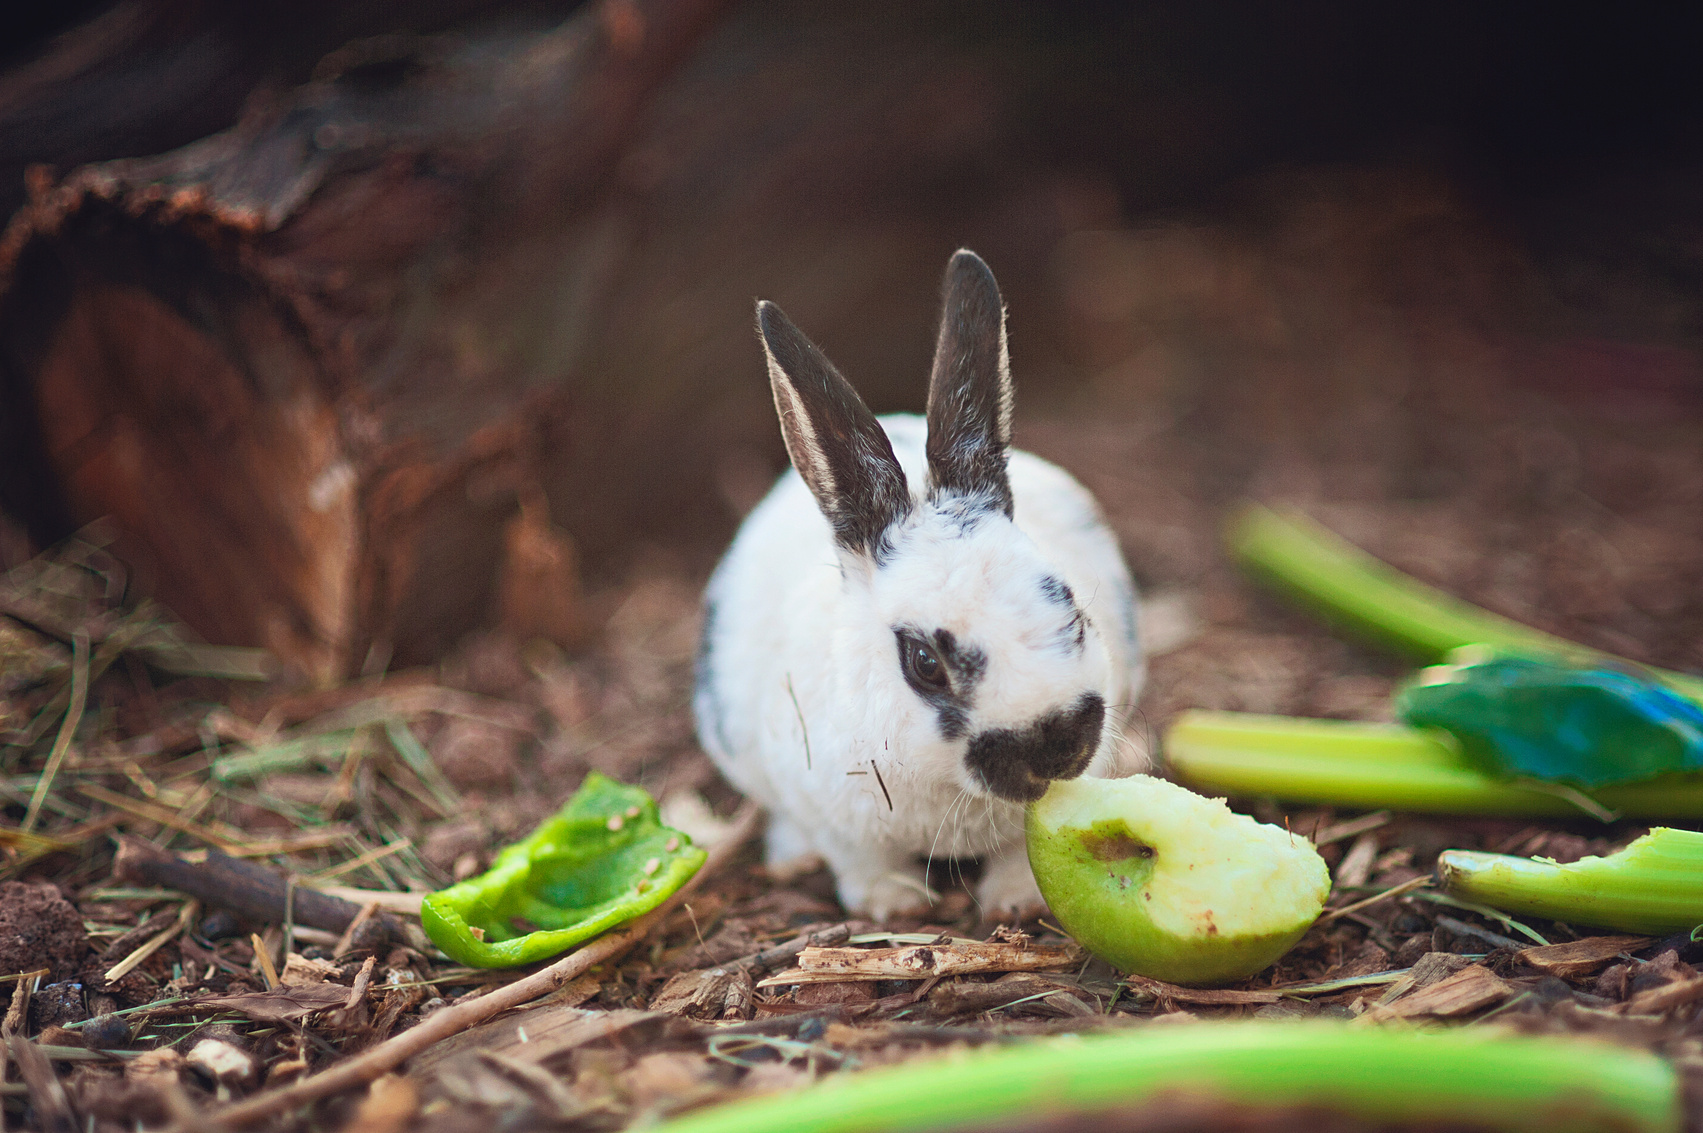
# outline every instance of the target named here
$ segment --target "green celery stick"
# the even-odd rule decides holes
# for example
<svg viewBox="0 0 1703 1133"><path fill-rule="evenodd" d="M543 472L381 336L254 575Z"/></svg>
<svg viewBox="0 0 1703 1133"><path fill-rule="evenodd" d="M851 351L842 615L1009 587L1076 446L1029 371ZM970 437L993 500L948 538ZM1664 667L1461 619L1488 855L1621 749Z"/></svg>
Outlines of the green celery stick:
<svg viewBox="0 0 1703 1133"><path fill-rule="evenodd" d="M1543 632L1467 603L1421 582L1372 557L1299 512L1248 505L1234 515L1225 533L1231 554L1247 571L1331 620L1423 661L1438 663L1454 648L1474 644L1490 645L1499 651L1583 663L1634 663ZM1678 692L1703 704L1703 677L1640 667Z"/></svg>
<svg viewBox="0 0 1703 1133"><path fill-rule="evenodd" d="M1196 710L1180 714L1164 736L1165 759L1185 784L1201 792L1231 795L1268 795L1298 802L1369 809L1387 808L1440 813L1554 817L1574 817L1590 812L1569 797L1582 794L1602 809L1637 818L1703 818L1703 775L1671 775L1640 783L1602 787L1587 793L1528 786L1494 780L1471 768L1444 734L1397 725Z"/></svg>
<svg viewBox="0 0 1703 1133"><path fill-rule="evenodd" d="M1548 860L1460 850L1445 851L1438 860L1437 873L1444 887L1451 893L1507 911L1649 935L1686 931L1703 924L1703 833L1658 826L1617 853L1604 857L1590 856L1565 866Z"/></svg>
<svg viewBox="0 0 1703 1133"><path fill-rule="evenodd" d="M732 1103L665 1123L653 1133L885 1133L993 1126L1017 1128L1041 1119L1050 1125L1066 1114L1132 1113L1156 1095L1183 1092L1217 1102L1254 1107L1314 1106L1372 1123L1456 1125L1538 1133L1568 1133L1575 1130L1679 1131L1681 1116L1677 1076L1671 1066L1646 1051L1575 1039L1517 1036L1486 1028L1426 1032L1370 1028L1320 1021L1250 1021L1135 1030L1086 1038L1068 1037L838 1076L814 1087Z"/></svg>

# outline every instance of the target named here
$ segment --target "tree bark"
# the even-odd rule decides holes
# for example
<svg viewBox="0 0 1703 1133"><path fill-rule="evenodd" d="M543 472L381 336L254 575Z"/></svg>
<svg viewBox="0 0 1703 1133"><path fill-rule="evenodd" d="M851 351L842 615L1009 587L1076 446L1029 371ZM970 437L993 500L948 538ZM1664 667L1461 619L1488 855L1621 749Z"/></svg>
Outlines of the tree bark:
<svg viewBox="0 0 1703 1133"><path fill-rule="evenodd" d="M32 168L27 199L0 240L0 504L43 542L109 514L142 586L214 643L264 644L300 675L320 683L389 663L428 660L499 607L525 631L569 640L580 630L572 546L551 523L540 468L558 442L576 354L597 311L608 258L602 198L646 101L717 17L723 0L600 0L555 27L472 36L388 36L354 42L325 58L309 82L278 98L254 97L234 127L158 157L105 161L62 176Z"/></svg>

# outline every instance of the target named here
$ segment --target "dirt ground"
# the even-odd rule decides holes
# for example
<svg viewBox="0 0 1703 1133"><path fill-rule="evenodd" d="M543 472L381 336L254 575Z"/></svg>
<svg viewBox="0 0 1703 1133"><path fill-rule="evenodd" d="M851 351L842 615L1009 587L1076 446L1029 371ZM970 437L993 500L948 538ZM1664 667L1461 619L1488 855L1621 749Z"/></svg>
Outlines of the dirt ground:
<svg viewBox="0 0 1703 1133"><path fill-rule="evenodd" d="M1296 505L1397 567L1505 615L1644 662L1696 672L1703 655L1703 378L1694 349L1700 295L1647 261L1570 258L1478 206L1440 176L1400 165L1322 168L1265 177L1211 216L1079 231L1059 244L1039 310L1012 309L1014 370L1022 397L1028 326L1045 326L1044 364L1077 376L1021 403L1016 443L1066 465L1098 494L1148 601L1151 666L1139 727L1161 768L1166 725L1187 707L1383 720L1405 663L1341 638L1243 580L1221 552L1219 529L1229 507L1248 498ZM36 1128L190 1127L221 1103L306 1077L514 977L459 968L408 936L334 955L334 934L253 921L111 877L113 831L180 852L211 844L306 878L375 890L431 889L473 874L558 806L591 768L647 787L685 828L712 838L739 802L694 744L688 706L700 587L713 549L659 545L594 601L608 614L600 640L581 655L491 635L470 639L442 665L328 693L292 693L198 679L169 681L121 659L99 677L35 829L58 843L11 834L0 926L28 904L34 936L0 934L5 970L51 969L9 1030L35 1038L51 1070L5 1078L6 1122ZM1703 946L1684 940L1628 942L1623 955L1561 974L1528 964L1506 926L1415 892L1321 924L1271 970L1217 993L1124 982L1098 961L1046 973L765 987L749 960L769 947L847 923L824 871L784 882L765 875L753 842L633 950L579 978L535 1010L577 1028L526 1051L512 1015L366 1089L281 1115L280 1128L471 1129L622 1128L701 1105L972 1043L1219 1018L1366 1015L1599 1035L1664 1052L1703 1085L1703 1009L1692 999L1651 1014L1626 1011L1632 997L1695 977ZM1642 832L1637 825L1338 813L1249 798L1237 806L1319 838L1343 905L1429 873L1440 850L1453 847L1575 858L1616 848ZM16 828L50 754L75 660L67 649L0 618L19 639L4 674L6 825ZM935 871L944 899L926 920L850 925L848 933L989 936L956 864ZM351 993L336 1009L257 1006L271 964L289 985L330 984ZM1119 1128L1277 1127L1255 1116L1154 1111ZM234 776L220 760L313 734L331 738ZM429 752L442 778L413 771L382 722L399 721ZM209 1038L238 1051L235 1070L194 1055ZM1530 921L1552 944L1594 934L1589 929ZM750 504L760 477L721 483L733 506ZM1421 995L1468 970L1471 996ZM113 567L89 552L82 577L111 581ZM162 936L159 947L117 978L112 967ZM1039 944L1061 942L1044 921L1022 926ZM1349 982L1280 999L1269 989ZM1703 1129L1703 1092L1693 1089L1689 1122ZM92 1028L85 1019L159 1003ZM101 609L111 586L78 598Z"/></svg>

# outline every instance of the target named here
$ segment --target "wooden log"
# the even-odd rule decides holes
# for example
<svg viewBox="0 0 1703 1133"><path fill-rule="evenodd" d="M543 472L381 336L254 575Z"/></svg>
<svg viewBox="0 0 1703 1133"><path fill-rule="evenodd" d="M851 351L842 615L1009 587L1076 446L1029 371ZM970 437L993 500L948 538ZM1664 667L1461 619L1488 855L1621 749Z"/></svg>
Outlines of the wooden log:
<svg viewBox="0 0 1703 1133"><path fill-rule="evenodd" d="M556 446L580 333L597 308L603 195L633 125L651 95L716 18L724 0L600 0L554 27L466 36L386 36L353 43L325 58L310 82L279 98L254 98L236 126L159 157L105 161L60 176L32 169L27 200L0 239L0 420L8 420L0 503L45 541L97 516L111 516L140 585L213 643L266 645L300 675L319 683L395 663L427 661L495 611L519 622L515 629L569 642L583 631L573 547L552 521L541 468Z"/></svg>

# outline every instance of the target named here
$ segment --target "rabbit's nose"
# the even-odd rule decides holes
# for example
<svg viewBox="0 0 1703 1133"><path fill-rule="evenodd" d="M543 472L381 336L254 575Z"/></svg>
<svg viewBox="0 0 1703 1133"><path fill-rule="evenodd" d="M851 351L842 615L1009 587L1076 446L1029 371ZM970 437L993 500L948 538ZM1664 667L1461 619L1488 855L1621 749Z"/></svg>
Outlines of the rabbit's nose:
<svg viewBox="0 0 1703 1133"><path fill-rule="evenodd" d="M1099 745L1105 714L1104 701L1097 693L1085 693L1068 707L1053 710L1022 729L994 729L977 734L969 744L965 762L993 794L1013 801L1026 802L1040 798L1051 780L1074 778L1085 770Z"/></svg>

